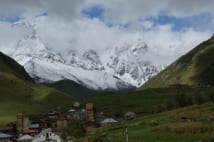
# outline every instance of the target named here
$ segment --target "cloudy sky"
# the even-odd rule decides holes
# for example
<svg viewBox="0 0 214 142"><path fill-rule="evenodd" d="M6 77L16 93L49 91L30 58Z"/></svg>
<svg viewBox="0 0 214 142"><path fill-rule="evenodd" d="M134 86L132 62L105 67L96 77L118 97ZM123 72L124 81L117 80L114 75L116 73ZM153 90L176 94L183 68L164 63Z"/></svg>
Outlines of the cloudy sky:
<svg viewBox="0 0 214 142"><path fill-rule="evenodd" d="M0 47L6 49L12 41L20 39L22 31L26 29L17 29L11 28L11 24L24 20L27 20L36 23L36 28L38 29L38 33L43 42L48 46L63 53L69 50L78 50L78 52L83 52L88 49L94 49L102 54L106 54L105 49L108 48L113 48L118 44L127 42L130 43L135 42L139 39L141 39L151 48L151 58L156 62L160 61L167 64L171 62L181 55L187 52L200 42L209 38L212 34L214 30L214 0L131 0L0 0Z"/></svg>

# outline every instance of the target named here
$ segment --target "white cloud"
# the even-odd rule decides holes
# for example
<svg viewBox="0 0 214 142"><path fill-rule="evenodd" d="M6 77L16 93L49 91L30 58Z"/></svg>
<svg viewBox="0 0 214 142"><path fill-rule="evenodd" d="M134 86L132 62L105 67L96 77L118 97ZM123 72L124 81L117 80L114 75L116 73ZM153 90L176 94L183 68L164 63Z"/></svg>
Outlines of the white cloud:
<svg viewBox="0 0 214 142"><path fill-rule="evenodd" d="M74 21L70 23L65 23L62 21L52 20L47 17L44 17L37 20L38 28L39 33L43 41L50 47L51 47L65 55L69 50L73 50L77 51L81 54L89 49L94 49L102 55L106 54L106 48L113 48L119 43L124 43L126 42L131 43L136 42L137 39L142 39L146 43L147 43L150 49L148 54L146 54L145 58L155 63L168 64L191 49L202 41L208 39L211 33L194 31L193 29L188 29L184 31L178 32L173 31L171 25L159 26L155 26L149 30L137 30L122 29L118 27L107 27L104 23L97 19L90 19L84 18ZM149 27L154 24L148 23Z"/></svg>
<svg viewBox="0 0 214 142"><path fill-rule="evenodd" d="M159 26L154 29L150 31L145 32L142 37L151 48L151 57L149 58L153 58L153 61L157 63L164 63L169 64L182 55L186 53L193 48L198 44L204 40L206 40L209 38L210 34L205 32L197 32L191 29L186 30L181 32L174 32L171 28L171 26L167 25L169 26Z"/></svg>
<svg viewBox="0 0 214 142"><path fill-rule="evenodd" d="M171 25L155 25L153 22L149 21L138 22L138 18L141 17L157 16L162 11L167 11L169 15L180 16L186 16L198 14L204 12L208 12L213 13L214 0L203 0L195 2L194 0L185 1L183 0L178 1L172 0L155 1L141 0L113 0L60 0L19 0L19 3L15 0L8 0L6 1L0 0L0 16L17 15L17 13L28 19L33 20L37 23L38 32L41 38L46 45L64 54L65 54L70 50L76 50L81 53L91 48L104 55L109 53L104 52L106 48L112 48L119 42L133 42L140 38L147 43L150 48L149 53L144 57L151 60L156 63L169 63L188 51L203 40L207 39L211 33L204 31L199 32L190 28L183 31L173 31ZM133 24L128 28L122 28L116 25L109 27L104 23L98 19L90 19L81 16L81 10L94 4L98 4L103 5L106 9L104 16L105 16L104 20L110 21L116 23L125 23L129 21ZM26 32L25 29L12 29L9 23L0 23L0 47L6 48L12 41L17 40ZM48 12L48 17L35 18L35 16L43 12ZM150 30L144 30L142 26L145 28Z"/></svg>
<svg viewBox="0 0 214 142"><path fill-rule="evenodd" d="M214 14L213 8L214 2L213 0L196 0L198 1L192 0L161 0L163 1L155 0L98 0L0 0L0 15L6 15L8 16L13 15L17 15L21 14L26 17L30 17L39 13L47 11L49 14L49 16L63 20L68 20L77 18L81 15L80 11L86 7L89 7L95 4L102 5L106 10L104 14L108 20L110 20L121 23L138 19L139 17L158 16L159 12L164 12L169 15L181 17L188 16L196 15L202 13L210 13Z"/></svg>
<svg viewBox="0 0 214 142"><path fill-rule="evenodd" d="M155 24L151 21L145 21L141 22L141 25L146 29L151 29L154 25Z"/></svg>
<svg viewBox="0 0 214 142"><path fill-rule="evenodd" d="M0 46L5 46L6 49L7 47L6 45L10 44L13 41L18 39L23 36L27 29L19 28L15 28L17 29L12 28L12 25L4 22L0 22Z"/></svg>
<svg viewBox="0 0 214 142"><path fill-rule="evenodd" d="M137 20L140 17L147 17L154 16L154 17L158 16L161 12L171 16L182 17L197 15L201 13L210 13L214 14L213 8L214 2L213 0L196 0L198 1L192 0L160 0L162 1L156 0L93 0L87 1L87 0L84 2L89 4L90 5L93 1L94 4L99 4L104 6L107 10L105 14L106 18L106 20L110 20L115 23L123 23L129 21Z"/></svg>
<svg viewBox="0 0 214 142"><path fill-rule="evenodd" d="M19 15L26 18L30 19L39 14L44 12L48 12L50 17L57 19L64 20L66 20L65 21L74 19L80 16L81 15L80 12L81 11L84 0L38 0L0 0L0 16L17 16Z"/></svg>

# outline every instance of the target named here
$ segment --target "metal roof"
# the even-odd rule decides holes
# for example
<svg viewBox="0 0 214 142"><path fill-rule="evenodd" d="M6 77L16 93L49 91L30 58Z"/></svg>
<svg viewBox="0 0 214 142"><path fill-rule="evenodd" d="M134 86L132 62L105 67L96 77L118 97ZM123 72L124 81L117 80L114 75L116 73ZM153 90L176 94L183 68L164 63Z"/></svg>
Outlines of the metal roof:
<svg viewBox="0 0 214 142"><path fill-rule="evenodd" d="M71 110L68 110L68 112L75 112L77 110L73 109L69 109Z"/></svg>
<svg viewBox="0 0 214 142"><path fill-rule="evenodd" d="M113 119L114 118L108 118L104 119L101 123L118 123L118 121Z"/></svg>
<svg viewBox="0 0 214 142"><path fill-rule="evenodd" d="M3 133L0 132L0 138L11 138L13 136L8 134Z"/></svg>
<svg viewBox="0 0 214 142"><path fill-rule="evenodd" d="M41 137L40 136L42 135L52 131L52 129L50 128L48 128L43 130L38 134L33 138Z"/></svg>
<svg viewBox="0 0 214 142"><path fill-rule="evenodd" d="M34 129L39 128L39 124L33 124L29 125L29 127L30 129Z"/></svg>
<svg viewBox="0 0 214 142"><path fill-rule="evenodd" d="M29 135L25 135L21 137L16 141L30 140L34 139L33 138L33 137Z"/></svg>

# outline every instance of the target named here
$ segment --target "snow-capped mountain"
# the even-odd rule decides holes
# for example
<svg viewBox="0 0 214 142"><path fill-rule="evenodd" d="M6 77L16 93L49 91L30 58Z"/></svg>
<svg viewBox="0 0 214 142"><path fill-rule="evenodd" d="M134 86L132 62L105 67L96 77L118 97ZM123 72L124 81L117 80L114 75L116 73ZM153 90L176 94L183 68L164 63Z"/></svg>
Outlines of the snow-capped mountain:
<svg viewBox="0 0 214 142"><path fill-rule="evenodd" d="M138 40L134 43L130 43L116 44L115 48L106 48L106 53L105 57L99 54L96 50L90 49L80 54L74 50L67 51L66 56L59 53L46 45L40 38L37 32L36 25L30 22L26 21L22 21L12 25L14 28L19 27L26 27L29 31L22 38L14 42L11 47L7 48L7 50L1 49L0 50L6 54L13 58L19 63L24 66L27 72L38 82L52 82L61 80L66 79L72 80L80 84L92 89L101 90L109 89L118 90L131 88L140 86L144 83L150 78L154 75L158 73L162 68L161 66L155 66L150 63L149 60L142 60L142 56L143 56L148 52L149 48L142 40Z"/></svg>

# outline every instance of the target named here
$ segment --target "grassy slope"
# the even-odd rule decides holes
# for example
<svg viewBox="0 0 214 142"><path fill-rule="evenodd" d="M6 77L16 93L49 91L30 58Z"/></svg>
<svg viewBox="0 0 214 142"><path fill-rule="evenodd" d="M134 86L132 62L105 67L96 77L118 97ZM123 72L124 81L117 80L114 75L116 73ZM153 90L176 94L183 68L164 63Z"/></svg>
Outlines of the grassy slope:
<svg viewBox="0 0 214 142"><path fill-rule="evenodd" d="M200 44L194 49L185 55L183 56L173 63L159 74L154 77L142 86L140 89L153 88L167 87L169 84L175 84L176 82L176 78L180 78L180 82L183 83L193 85L199 84L208 85L214 85L214 80L213 76L214 68L214 37L213 37L208 40Z"/></svg>
<svg viewBox="0 0 214 142"><path fill-rule="evenodd" d="M16 119L16 114L21 111L23 111L30 115L40 114L56 108L59 104L63 109L68 109L74 103L71 103L75 100L69 95L67 95L58 91L39 85L35 84L22 67L15 62L15 61L4 55L0 53L0 65L1 63L0 70L0 125L13 121Z"/></svg>
<svg viewBox="0 0 214 142"><path fill-rule="evenodd" d="M32 82L33 82L33 81L24 69L23 67L18 64L12 59L5 55L0 52L0 72L5 74L9 74L21 79L26 80Z"/></svg>
<svg viewBox="0 0 214 142"><path fill-rule="evenodd" d="M157 103L158 104L163 103L169 101L171 98L172 100L172 95L169 93L162 93L167 91L163 90L147 90L145 91L139 91L131 93L117 94L101 94L96 96L91 99L91 102L93 102L95 106L97 111L101 111L105 112L105 113L113 116L117 114L122 114L128 111L133 111L139 113L139 114L150 113L155 109Z"/></svg>
<svg viewBox="0 0 214 142"><path fill-rule="evenodd" d="M98 92L99 91L92 90L80 85L73 81L69 80L61 80L63 81L59 81L49 84L44 84L47 86L58 89L59 90L68 94L72 94L74 96L79 99L87 99L97 94Z"/></svg>
<svg viewBox="0 0 214 142"><path fill-rule="evenodd" d="M162 109L170 109L170 105L171 107L175 107L175 103L176 97L178 94L184 94L190 98L191 98L192 102L193 103L197 103L197 96L200 95L204 101L209 100L209 95L213 94L214 90L214 88L208 88L210 89L204 88L199 88L195 89L191 88L182 89L160 88L158 89L150 89L133 92L125 94L101 94L94 97L89 101L93 102L95 106L97 111L102 111L111 116L115 116L119 114L122 115L126 112L130 111L134 111L135 112L139 115L145 115L150 114L154 112L161 111L161 107L165 107Z"/></svg>
<svg viewBox="0 0 214 142"><path fill-rule="evenodd" d="M82 141L87 142L87 139L96 139L98 142L98 139L102 139L102 142L125 142L124 131L125 127L128 127L129 133L129 141L132 142L191 142L210 142L214 140L214 103L206 103L201 105L196 105L189 107L178 109L175 110L148 116L140 117L134 120L129 121L119 124L111 126L105 126L94 130L88 133L87 138L83 138ZM192 120L191 122L185 123L181 121L181 117L186 117Z"/></svg>

